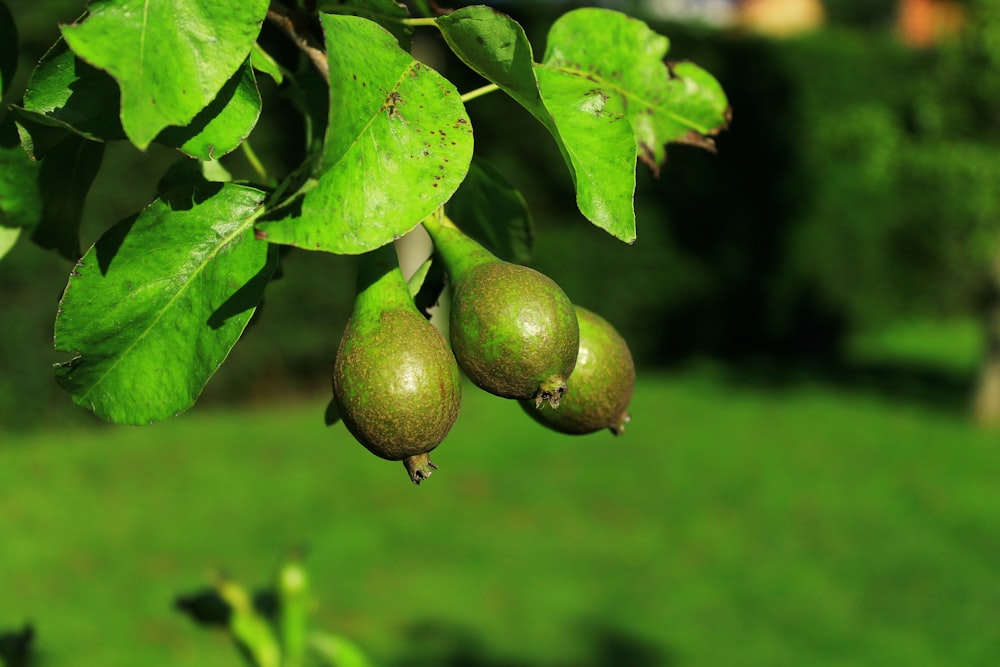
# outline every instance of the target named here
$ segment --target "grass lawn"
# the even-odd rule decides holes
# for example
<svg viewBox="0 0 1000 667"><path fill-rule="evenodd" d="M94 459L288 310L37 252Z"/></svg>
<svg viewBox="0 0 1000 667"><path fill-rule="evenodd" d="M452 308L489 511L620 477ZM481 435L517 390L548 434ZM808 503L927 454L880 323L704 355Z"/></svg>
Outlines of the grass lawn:
<svg viewBox="0 0 1000 667"><path fill-rule="evenodd" d="M1000 648L1000 435L974 431L957 415L809 385L763 391L687 376L642 377L628 434L567 437L544 431L511 404L468 387L459 423L435 455L440 471L418 488L408 482L402 464L379 461L354 442L342 427L322 425L323 404L260 407L227 413L197 409L173 421L145 428L110 427L40 435L5 436L0 452L0 629L35 623L41 664L108 667L238 665L240 661L222 636L195 627L171 607L174 596L199 589L215 567L251 584L263 584L288 548L305 544L317 600L317 623L357 640L383 665L553 666L670 665L994 665Z"/></svg>

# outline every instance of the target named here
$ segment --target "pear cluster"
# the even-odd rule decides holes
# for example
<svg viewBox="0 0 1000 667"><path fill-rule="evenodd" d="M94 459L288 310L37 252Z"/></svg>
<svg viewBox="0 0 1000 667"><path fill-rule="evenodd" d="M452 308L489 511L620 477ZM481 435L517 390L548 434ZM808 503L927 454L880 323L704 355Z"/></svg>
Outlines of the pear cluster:
<svg viewBox="0 0 1000 667"><path fill-rule="evenodd" d="M443 217L423 221L447 274L451 292L447 339L416 309L391 245L363 256L356 301L336 355L333 379L334 400L338 413L352 435L374 454L387 460L402 460L412 481L418 484L437 468L428 458L456 421L461 401L460 371L476 386L497 396L518 401L537 422L560 433L581 434L607 429L620 435L629 419L628 407L634 388L635 370L627 344L606 320L574 304L552 279L533 269L500 259Z"/></svg>

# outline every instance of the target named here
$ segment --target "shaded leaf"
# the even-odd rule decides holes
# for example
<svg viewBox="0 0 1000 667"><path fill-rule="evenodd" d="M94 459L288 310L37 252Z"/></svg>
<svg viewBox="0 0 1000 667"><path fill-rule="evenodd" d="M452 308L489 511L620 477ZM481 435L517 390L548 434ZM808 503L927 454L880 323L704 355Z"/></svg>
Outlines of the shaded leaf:
<svg viewBox="0 0 1000 667"><path fill-rule="evenodd" d="M211 103L195 116L187 126L167 128L157 136L156 142L178 148L187 155L204 160L216 159L236 149L249 136L261 113L261 97L249 58L236 74L230 79Z"/></svg>
<svg viewBox="0 0 1000 667"><path fill-rule="evenodd" d="M19 630L0 629L0 663L8 667L28 667L33 661L34 654L33 647L35 635L34 625L26 624Z"/></svg>
<svg viewBox="0 0 1000 667"><path fill-rule="evenodd" d="M450 217L467 233L502 258L515 263L526 264L531 260L534 238L533 222L525 200L496 167L484 159L476 157L473 161L467 177L447 206Z"/></svg>
<svg viewBox="0 0 1000 667"><path fill-rule="evenodd" d="M60 38L46 53L35 68L27 84L22 108L15 110L24 146L36 159L42 159L48 151L71 132L93 140L116 140L126 138L117 115L108 111L119 107L119 92L117 84L110 76L77 58Z"/></svg>
<svg viewBox="0 0 1000 667"><path fill-rule="evenodd" d="M195 188L179 188L161 196L139 214L115 225L79 260L63 295L55 330L56 349L75 352L76 357L57 367L57 378L76 403L115 423L141 424L170 417L190 407L242 333L262 295L274 267L274 256L266 244L255 242L252 225L262 206L264 192L231 184L210 184Z"/></svg>
<svg viewBox="0 0 1000 667"><path fill-rule="evenodd" d="M721 87L711 75L691 63L679 63L671 71L663 60L669 48L669 40L651 29L642 21L612 10L585 8L564 13L550 28L543 64L592 80L605 94L619 97L634 130L640 154L655 171L666 157L665 143L682 142L711 147L708 137L726 126L729 106Z"/></svg>
<svg viewBox="0 0 1000 667"><path fill-rule="evenodd" d="M5 94L16 73L18 56L18 33L13 16L5 3L0 0L0 98Z"/></svg>
<svg viewBox="0 0 1000 667"><path fill-rule="evenodd" d="M42 202L42 212L37 226L32 233L31 239L42 248L53 250L73 262L80 257L79 233L86 199L103 159L105 144L87 140L77 135L70 134L50 150L42 161L38 176L38 187Z"/></svg>
<svg viewBox="0 0 1000 667"><path fill-rule="evenodd" d="M202 187L215 182L228 182L233 179L218 161L205 161L189 158L181 158L169 166L157 184L157 193L162 194L176 188L185 186L192 187Z"/></svg>
<svg viewBox="0 0 1000 667"><path fill-rule="evenodd" d="M41 215L42 201L37 182L40 164L31 160L18 143L17 133L9 116L0 125L0 227L17 228L25 227L30 228L36 225Z"/></svg>
<svg viewBox="0 0 1000 667"><path fill-rule="evenodd" d="M329 1L318 3L318 10L322 12L356 16L365 18L378 24L396 37L399 46L408 52L411 47L413 28L400 21L410 17L410 13L406 6L394 0L349 0L342 2Z"/></svg>
<svg viewBox="0 0 1000 667"><path fill-rule="evenodd" d="M467 173L473 149L472 129L456 88L436 72L398 48L393 37L372 22L352 16L321 15L331 72L328 129L314 184L301 201L300 214L259 223L260 231L269 241L344 254L359 254L380 247L405 234L451 197ZM374 51L381 55L376 59L369 57Z"/></svg>
<svg viewBox="0 0 1000 667"><path fill-rule="evenodd" d="M94 66L106 71L118 82L121 90L121 123L129 139L140 149L145 149L162 130L169 126L184 126L215 99L220 90L246 60L257 37L268 6L267 0L217 0L208 3L195 0L107 0L89 5L89 15L81 22L62 26L63 37L75 54Z"/></svg>

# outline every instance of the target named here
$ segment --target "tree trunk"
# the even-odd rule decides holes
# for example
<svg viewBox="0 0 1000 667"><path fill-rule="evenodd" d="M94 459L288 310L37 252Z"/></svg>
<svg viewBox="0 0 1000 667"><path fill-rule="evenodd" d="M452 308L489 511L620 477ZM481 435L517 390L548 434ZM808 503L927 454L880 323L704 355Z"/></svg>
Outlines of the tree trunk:
<svg viewBox="0 0 1000 667"><path fill-rule="evenodd" d="M974 393L973 414L975 421L982 426L992 428L1000 428L1000 286L993 284L983 310L984 357L977 386Z"/></svg>

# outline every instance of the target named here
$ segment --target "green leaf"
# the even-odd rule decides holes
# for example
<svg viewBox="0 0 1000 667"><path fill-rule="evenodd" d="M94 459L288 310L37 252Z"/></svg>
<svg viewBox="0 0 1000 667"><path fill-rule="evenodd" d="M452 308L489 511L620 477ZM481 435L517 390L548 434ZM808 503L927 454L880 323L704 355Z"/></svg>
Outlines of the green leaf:
<svg viewBox="0 0 1000 667"><path fill-rule="evenodd" d="M269 623L254 607L252 598L248 591L236 582L222 581L215 587L220 596L230 606L229 631L234 641L245 650L251 664L255 667L280 667L282 660L281 650L276 637Z"/></svg>
<svg viewBox="0 0 1000 667"><path fill-rule="evenodd" d="M252 49L250 57L251 63L254 69L271 77L279 85L284 81L284 73L282 68L272 56L260 46L259 42L255 42Z"/></svg>
<svg viewBox="0 0 1000 667"><path fill-rule="evenodd" d="M670 70L663 60L669 48L669 40L653 31L644 22L613 10L585 8L566 13L553 24L548 34L544 65L591 80L606 94L620 98L635 133L640 156L655 172L665 159L665 144L672 142L690 143L711 149L715 146L709 137L725 127L728 121L729 105L721 86L710 74L690 63L679 63Z"/></svg>
<svg viewBox="0 0 1000 667"><path fill-rule="evenodd" d="M216 0L209 2L194 0L104 0L90 4L88 16L82 22L62 26L63 37L75 53L89 63L112 74L121 88L121 122L127 136L139 149L145 149L162 130L169 126L184 126L215 99L218 93L246 60L257 37L268 6L267 0Z"/></svg>
<svg viewBox="0 0 1000 667"><path fill-rule="evenodd" d="M579 210L593 223L628 243L635 239L635 217L633 205L635 182L635 137L620 105L591 80L584 76L535 65L530 44L521 26L507 16L488 7L474 6L461 9L436 20L452 50L474 70L498 86L536 117L553 135L574 180Z"/></svg>
<svg viewBox="0 0 1000 667"><path fill-rule="evenodd" d="M179 148L184 154L204 160L216 159L236 149L249 136L261 113L261 97L249 58L244 65L225 85L214 100L197 115L187 126L166 128L156 139L157 143Z"/></svg>
<svg viewBox="0 0 1000 667"><path fill-rule="evenodd" d="M0 126L0 227L18 228L22 227L33 228L41 217L42 201L37 182L40 163L31 160L17 141L17 134L9 117Z"/></svg>
<svg viewBox="0 0 1000 667"><path fill-rule="evenodd" d="M0 0L0 98L5 94L16 73L18 56L18 34L14 18L6 4Z"/></svg>
<svg viewBox="0 0 1000 667"><path fill-rule="evenodd" d="M401 19L409 18L410 14L407 8L394 0L350 0L343 2L320 2L317 9L321 12L356 16L368 19L378 24L395 36L400 47L409 52L411 46L413 28L406 24L402 23Z"/></svg>
<svg viewBox="0 0 1000 667"><path fill-rule="evenodd" d="M308 630L309 579L300 559L294 555L283 564L278 574L277 588L279 605L278 616L278 626L283 656L282 667L302 667L306 653Z"/></svg>
<svg viewBox="0 0 1000 667"><path fill-rule="evenodd" d="M538 65L535 72L545 104L551 115L564 159L570 167L576 190L576 201L581 212L593 223L623 241L630 243L636 239L634 205L636 151L634 134L616 99L609 96L588 79Z"/></svg>
<svg viewBox="0 0 1000 667"><path fill-rule="evenodd" d="M0 226L0 259L7 255L16 243L20 235L21 229Z"/></svg>
<svg viewBox="0 0 1000 667"><path fill-rule="evenodd" d="M323 632L314 632L310 638L310 646L312 650L319 659L320 663L326 667L373 667L373 664L366 654L358 645L344 637Z"/></svg>
<svg viewBox="0 0 1000 667"><path fill-rule="evenodd" d="M416 298L424 284L432 265L432 259L430 257L421 264L407 280L407 285L410 296Z"/></svg>
<svg viewBox="0 0 1000 667"><path fill-rule="evenodd" d="M14 108L25 148L35 159L42 159L48 151L71 133L98 141L123 139L125 136L117 115L108 111L119 107L119 88L110 76L78 59L60 38L46 53L35 68L27 84L22 108Z"/></svg>
<svg viewBox="0 0 1000 667"><path fill-rule="evenodd" d="M274 269L274 253L254 239L253 222L261 210L265 194L255 189L231 184L210 184L195 188L181 187L162 196L137 215L119 223L106 232L76 265L63 296L55 329L56 349L75 352L75 358L57 367L57 378L76 403L115 423L140 424L170 417L190 407L243 332Z"/></svg>
<svg viewBox="0 0 1000 667"><path fill-rule="evenodd" d="M323 151L318 165L315 186L304 195L300 214L258 224L268 241L343 254L360 254L381 246L406 233L450 198L467 174L473 147L472 129L458 92L449 81L399 48L392 36L371 21L351 16L321 15L331 70L329 122Z"/></svg>
<svg viewBox="0 0 1000 667"><path fill-rule="evenodd" d="M67 259L75 262L80 256L79 231L87 195L102 162L105 144L89 141L79 136L70 134L50 150L41 165L38 177L38 186L43 205L39 221L30 238L42 248L54 250Z"/></svg>
<svg viewBox="0 0 1000 667"><path fill-rule="evenodd" d="M482 158L474 158L467 177L447 206L450 217L468 234L490 249L495 254L508 261L526 265L531 259L534 239L533 223L525 200L496 167Z"/></svg>

